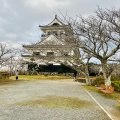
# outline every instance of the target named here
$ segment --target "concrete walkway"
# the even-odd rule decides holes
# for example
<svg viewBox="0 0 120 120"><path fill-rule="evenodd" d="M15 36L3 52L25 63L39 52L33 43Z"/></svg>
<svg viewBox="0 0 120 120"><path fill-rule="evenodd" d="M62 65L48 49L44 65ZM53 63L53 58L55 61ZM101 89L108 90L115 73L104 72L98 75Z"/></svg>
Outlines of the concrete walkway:
<svg viewBox="0 0 120 120"><path fill-rule="evenodd" d="M111 120L109 117L93 99L86 91L80 83L66 80L62 81L45 80L43 81L16 81L16 83L12 84L4 85L0 86L0 120ZM49 96L55 98L70 98L75 99L89 103L91 104L85 107L75 108L68 107L66 108L58 107L52 107L41 105L37 105L33 106L29 105L21 105L21 103L24 103L28 101L36 101L40 99L43 99Z"/></svg>

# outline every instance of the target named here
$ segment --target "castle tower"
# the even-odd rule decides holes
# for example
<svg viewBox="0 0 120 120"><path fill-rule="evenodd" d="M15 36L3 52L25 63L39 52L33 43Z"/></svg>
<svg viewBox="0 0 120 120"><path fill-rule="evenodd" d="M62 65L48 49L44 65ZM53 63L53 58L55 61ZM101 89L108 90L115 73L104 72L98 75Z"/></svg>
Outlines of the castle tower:
<svg viewBox="0 0 120 120"><path fill-rule="evenodd" d="M57 17L57 15L55 15L55 17L53 21L48 24L49 25L43 26L39 25L39 27L43 32L41 36L41 41L35 44L29 45L23 45L23 47L29 51L29 54L24 54L21 56L25 59L24 60L28 61L32 60L40 64L49 63L56 64L54 63L64 62L70 60L71 60L73 63L75 59L79 59L80 55L79 52L79 48L77 46L77 40L75 38L71 27L70 24L67 24L67 25L60 21Z"/></svg>

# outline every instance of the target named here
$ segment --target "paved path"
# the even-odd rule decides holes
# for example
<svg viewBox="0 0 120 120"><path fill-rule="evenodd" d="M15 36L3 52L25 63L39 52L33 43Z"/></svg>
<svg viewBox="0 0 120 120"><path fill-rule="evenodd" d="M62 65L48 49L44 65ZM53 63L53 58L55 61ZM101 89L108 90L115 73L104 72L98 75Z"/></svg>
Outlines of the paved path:
<svg viewBox="0 0 120 120"><path fill-rule="evenodd" d="M102 109L96 103L88 94L80 83L71 81L55 81L46 80L42 81L17 81L13 84L5 85L0 86L0 120L110 120L110 119ZM86 101L91 104L90 106L78 108L73 108L67 107L69 108L51 107L38 105L36 106L22 105L21 107L20 103L23 103L27 101L33 101L41 99L47 97L45 96L50 96L54 98L65 97L78 99L84 101Z"/></svg>

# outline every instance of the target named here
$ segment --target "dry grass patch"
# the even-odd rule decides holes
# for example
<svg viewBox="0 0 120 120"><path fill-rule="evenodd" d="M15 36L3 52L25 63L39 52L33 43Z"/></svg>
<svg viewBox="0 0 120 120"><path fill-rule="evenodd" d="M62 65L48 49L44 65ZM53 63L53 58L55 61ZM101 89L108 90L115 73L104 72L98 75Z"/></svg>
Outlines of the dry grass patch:
<svg viewBox="0 0 120 120"><path fill-rule="evenodd" d="M16 82L15 80L11 79L4 79L6 80L2 79L4 80L0 80L0 85L13 84L17 83Z"/></svg>
<svg viewBox="0 0 120 120"><path fill-rule="evenodd" d="M120 110L120 105L118 105L118 109Z"/></svg>
<svg viewBox="0 0 120 120"><path fill-rule="evenodd" d="M116 107L119 112L120 110L120 102L117 102L120 100L116 101L115 106Z"/></svg>
<svg viewBox="0 0 120 120"><path fill-rule="evenodd" d="M84 85L84 88L89 91L89 90L97 92L99 90L94 86L90 86Z"/></svg>
<svg viewBox="0 0 120 120"><path fill-rule="evenodd" d="M116 106L119 111L120 109L120 103L116 102Z"/></svg>
<svg viewBox="0 0 120 120"><path fill-rule="evenodd" d="M44 97L40 99L32 101L30 101L19 103L19 105L24 106L30 106L34 107L37 106L41 106L53 108L70 108L74 109L77 108L81 108L92 107L93 103L89 102L90 101L81 100L77 98L65 97L61 97L47 96L48 97Z"/></svg>
<svg viewBox="0 0 120 120"><path fill-rule="evenodd" d="M103 96L109 99L120 100L120 92L115 92L111 94L107 94L101 93Z"/></svg>
<svg viewBox="0 0 120 120"><path fill-rule="evenodd" d="M73 77L69 76L52 76L38 75L19 75L19 79L26 80L41 80L48 79L53 80L62 79L60 80L65 79L71 79ZM15 79L15 76L13 76L9 78L14 79Z"/></svg>
<svg viewBox="0 0 120 120"><path fill-rule="evenodd" d="M100 93L102 96L109 99L120 100L120 92L116 92L115 90L112 94L106 94L97 89L95 86L84 86L85 89L89 91L89 90L92 91Z"/></svg>

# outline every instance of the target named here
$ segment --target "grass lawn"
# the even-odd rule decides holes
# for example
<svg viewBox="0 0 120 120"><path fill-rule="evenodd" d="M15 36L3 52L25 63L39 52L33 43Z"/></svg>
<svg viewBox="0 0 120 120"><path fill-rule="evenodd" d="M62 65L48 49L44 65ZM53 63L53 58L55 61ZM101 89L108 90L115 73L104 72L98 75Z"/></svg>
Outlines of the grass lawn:
<svg viewBox="0 0 120 120"><path fill-rule="evenodd" d="M38 106L42 106L52 108L73 108L71 109L80 108L78 109L83 108L92 107L94 104L88 101L78 99L78 98L65 97L51 96L45 96L47 97L43 97L37 100L31 101L26 101L18 103L16 103L17 105L24 106L29 106L33 107Z"/></svg>
<svg viewBox="0 0 120 120"><path fill-rule="evenodd" d="M19 75L19 77L18 81L23 81L36 80L61 80L68 79L69 80L74 78L71 76L51 76L47 75L49 76L41 75ZM15 76L11 76L11 77L8 78L10 79L0 79L0 85L9 84L15 83L16 81L15 80Z"/></svg>
<svg viewBox="0 0 120 120"><path fill-rule="evenodd" d="M105 97L109 99L120 100L120 92L113 91L115 92L111 94L105 94L103 93L94 86L84 86L85 89L89 91L92 91L100 93L103 97Z"/></svg>
<svg viewBox="0 0 120 120"><path fill-rule="evenodd" d="M19 79L26 80L39 80L48 79L52 80L59 79L72 79L74 77L68 76L51 76L47 75L49 76L43 75L19 75ZM11 76L10 79L13 79L11 80L15 79L15 76Z"/></svg>
<svg viewBox="0 0 120 120"><path fill-rule="evenodd" d="M107 99L115 100L116 102L115 101L114 107L118 109L119 111L120 109L120 102L118 102L116 101L120 101L120 92L113 91L115 92L111 94L105 94L103 93L94 86L84 86L85 89L89 91L97 92L103 97Z"/></svg>
<svg viewBox="0 0 120 120"><path fill-rule="evenodd" d="M2 81L0 78L0 85L10 84L14 84L16 81L12 79L4 79L6 80L2 79Z"/></svg>

